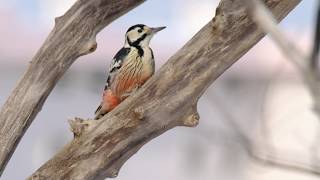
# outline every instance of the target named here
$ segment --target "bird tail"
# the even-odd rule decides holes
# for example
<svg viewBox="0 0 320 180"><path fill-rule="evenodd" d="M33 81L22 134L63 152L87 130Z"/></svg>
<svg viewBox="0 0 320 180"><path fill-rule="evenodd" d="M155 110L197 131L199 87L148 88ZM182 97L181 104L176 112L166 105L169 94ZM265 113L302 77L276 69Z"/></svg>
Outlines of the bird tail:
<svg viewBox="0 0 320 180"><path fill-rule="evenodd" d="M95 118L93 119L97 120L104 116L106 113L104 112L102 112L102 104L100 104L96 110L95 113Z"/></svg>

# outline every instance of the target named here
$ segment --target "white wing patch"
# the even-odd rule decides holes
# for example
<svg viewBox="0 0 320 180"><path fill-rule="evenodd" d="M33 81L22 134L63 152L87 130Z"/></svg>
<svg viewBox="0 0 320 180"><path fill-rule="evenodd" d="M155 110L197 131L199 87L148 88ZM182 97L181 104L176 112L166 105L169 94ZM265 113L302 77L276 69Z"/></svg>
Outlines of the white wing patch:
<svg viewBox="0 0 320 180"><path fill-rule="evenodd" d="M113 60L110 66L109 71L110 72L114 71L113 70L113 69L121 67L122 63L122 60L118 59L120 60L114 59Z"/></svg>
<svg viewBox="0 0 320 180"><path fill-rule="evenodd" d="M117 53L113 59L109 67L109 70L105 87L105 89L109 88L112 83L113 80L112 80L115 75L116 74L118 69L120 69L122 65L127 58L127 57L130 52L131 48L122 48L121 50L117 52Z"/></svg>

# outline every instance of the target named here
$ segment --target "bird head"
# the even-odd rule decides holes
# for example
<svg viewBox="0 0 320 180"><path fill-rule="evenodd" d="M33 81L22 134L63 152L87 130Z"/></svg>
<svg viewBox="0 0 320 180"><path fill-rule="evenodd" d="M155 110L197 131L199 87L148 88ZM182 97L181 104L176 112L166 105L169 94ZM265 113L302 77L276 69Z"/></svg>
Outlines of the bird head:
<svg viewBox="0 0 320 180"><path fill-rule="evenodd" d="M132 26L128 29L126 33L126 37L125 46L133 46L148 47L149 44L152 37L158 32L166 28L167 27L158 27L152 28L142 24L139 24Z"/></svg>

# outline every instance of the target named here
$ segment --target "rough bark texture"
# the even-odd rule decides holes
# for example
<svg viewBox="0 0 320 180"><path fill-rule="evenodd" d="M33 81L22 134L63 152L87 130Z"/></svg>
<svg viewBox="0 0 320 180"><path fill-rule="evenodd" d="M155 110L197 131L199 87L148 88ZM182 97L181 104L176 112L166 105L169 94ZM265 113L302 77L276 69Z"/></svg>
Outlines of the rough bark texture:
<svg viewBox="0 0 320 180"><path fill-rule="evenodd" d="M24 133L38 113L41 109L44 102L55 85L60 78L75 60L80 56L93 52L97 46L95 38L97 33L104 27L112 21L136 6L143 2L143 0L78 0L63 17L56 18L56 23L54 28L44 43L31 62L28 69L2 108L0 114L0 176Z"/></svg>
<svg viewBox="0 0 320 180"><path fill-rule="evenodd" d="M76 138L67 145L56 155L33 174L29 179L103 179L107 177L115 177L123 163L141 148L144 144L168 130L177 126L194 126L198 124L199 116L196 109L198 100L210 84L260 40L264 35L249 17L243 4L243 0L222 0L217 9L215 18L204 27L155 74L138 92L122 103L114 110L98 121L86 121L79 119L70 122ZM268 6L279 20L284 18L301 0L287 0L275 1L265 0Z"/></svg>

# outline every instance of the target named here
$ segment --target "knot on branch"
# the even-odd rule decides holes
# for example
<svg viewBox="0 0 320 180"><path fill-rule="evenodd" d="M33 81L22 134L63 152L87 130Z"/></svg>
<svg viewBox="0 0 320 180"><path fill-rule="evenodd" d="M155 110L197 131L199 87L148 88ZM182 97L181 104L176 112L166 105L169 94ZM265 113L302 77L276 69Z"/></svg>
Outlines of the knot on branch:
<svg viewBox="0 0 320 180"><path fill-rule="evenodd" d="M107 175L107 177L112 178L116 178L117 177L119 173L119 169L114 168L110 170L109 171Z"/></svg>
<svg viewBox="0 0 320 180"><path fill-rule="evenodd" d="M214 18L212 20L212 22L211 20L213 30L217 32L217 33L221 33L226 25L226 20L225 16L221 10L220 4L216 9L216 13Z"/></svg>
<svg viewBox="0 0 320 180"><path fill-rule="evenodd" d="M61 20L62 22L62 17L64 16L60 16L58 17L57 17L53 20L55 20L55 24L57 25L60 24Z"/></svg>
<svg viewBox="0 0 320 180"><path fill-rule="evenodd" d="M46 178L47 177L40 175L42 174L37 174L37 173L33 175L28 179L33 180L45 180Z"/></svg>
<svg viewBox="0 0 320 180"><path fill-rule="evenodd" d="M143 107L140 106L138 107L133 110L134 116L136 118L140 120L143 120L144 119L144 115L145 111Z"/></svg>
<svg viewBox="0 0 320 180"><path fill-rule="evenodd" d="M185 119L183 121L183 126L192 127L194 127L198 125L200 117L197 111L194 112Z"/></svg>
<svg viewBox="0 0 320 180"><path fill-rule="evenodd" d="M97 42L95 40L91 40L87 43L86 43L80 51L80 55L84 55L94 52L97 48Z"/></svg>
<svg viewBox="0 0 320 180"><path fill-rule="evenodd" d="M96 121L90 120L86 120L79 118L76 117L76 118L68 120L70 125L70 129L73 133L74 134L74 138L78 138L79 137L86 131L87 131L92 128L92 124Z"/></svg>

